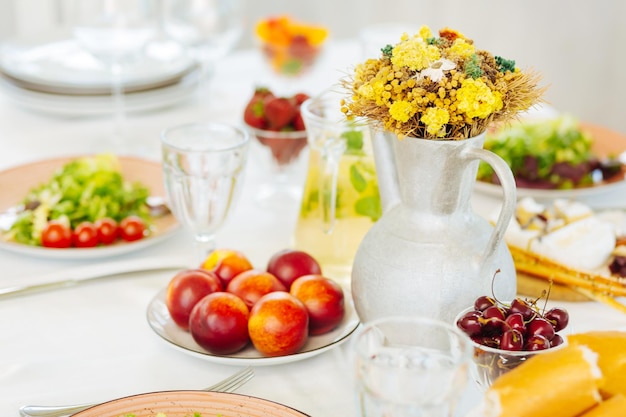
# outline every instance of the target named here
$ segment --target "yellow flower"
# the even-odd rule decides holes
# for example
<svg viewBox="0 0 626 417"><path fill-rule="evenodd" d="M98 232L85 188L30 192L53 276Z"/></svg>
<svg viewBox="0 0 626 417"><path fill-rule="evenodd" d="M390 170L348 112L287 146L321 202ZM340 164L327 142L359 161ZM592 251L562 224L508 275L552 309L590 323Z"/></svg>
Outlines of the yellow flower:
<svg viewBox="0 0 626 417"><path fill-rule="evenodd" d="M467 78L462 80L461 87L456 93L457 107L460 112L465 113L468 118L484 118L501 109L503 105L502 101L502 97L500 93L492 90L480 79Z"/></svg>
<svg viewBox="0 0 626 417"><path fill-rule="evenodd" d="M443 126L448 123L450 119L450 114L446 109L435 107L428 107L423 113L420 121L425 124L427 128L427 132L433 135L440 137L443 137L447 134Z"/></svg>
<svg viewBox="0 0 626 417"><path fill-rule="evenodd" d="M475 48L473 44L466 42L466 40L462 38L458 38L454 40L452 45L449 49L450 56L455 56L459 57L463 59L468 58L475 53Z"/></svg>
<svg viewBox="0 0 626 417"><path fill-rule="evenodd" d="M438 60L441 56L439 49L435 46L426 44L422 38L418 35L411 36L413 37L408 37L400 42L393 48L392 53L391 61L395 66L402 67L406 67L414 71L419 71L430 66L431 62Z"/></svg>
<svg viewBox="0 0 626 417"><path fill-rule="evenodd" d="M431 29L427 26L425 25L420 28L419 33L420 37L425 41L431 38L433 38L433 35Z"/></svg>
<svg viewBox="0 0 626 417"><path fill-rule="evenodd" d="M400 100L401 101L396 101L391 105L389 109L389 113L393 119L402 122L406 122L414 115L416 110L412 104L408 101Z"/></svg>

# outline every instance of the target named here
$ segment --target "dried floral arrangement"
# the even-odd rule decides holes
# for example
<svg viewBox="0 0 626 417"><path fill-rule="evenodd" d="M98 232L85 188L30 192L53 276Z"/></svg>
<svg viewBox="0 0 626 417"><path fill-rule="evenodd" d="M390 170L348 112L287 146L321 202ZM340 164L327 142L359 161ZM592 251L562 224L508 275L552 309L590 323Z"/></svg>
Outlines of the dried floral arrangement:
<svg viewBox="0 0 626 417"><path fill-rule="evenodd" d="M522 71L515 66L515 62L476 48L473 41L457 31L447 28L440 30L437 38L428 26L423 26L418 33L411 36L405 33L397 44L384 46L378 59L369 59L357 65L353 73L340 81L348 93L341 110L350 118L363 117L379 124L382 128L394 132L400 138L410 136L432 139L450 139L459 140L473 137L485 131L489 125L495 122L507 122L522 112L541 102L545 88L539 87L540 76L534 71Z"/></svg>

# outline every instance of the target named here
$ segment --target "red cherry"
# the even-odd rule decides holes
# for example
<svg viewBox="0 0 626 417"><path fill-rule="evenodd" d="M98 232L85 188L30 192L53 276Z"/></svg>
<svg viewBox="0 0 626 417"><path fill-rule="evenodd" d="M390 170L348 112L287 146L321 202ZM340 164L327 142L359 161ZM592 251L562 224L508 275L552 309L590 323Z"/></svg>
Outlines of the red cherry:
<svg viewBox="0 0 626 417"><path fill-rule="evenodd" d="M541 317L536 317L528 323L527 327L527 331L529 335L539 335L543 336L547 339L550 340L554 337L555 333L554 328L551 323L547 320Z"/></svg>
<svg viewBox="0 0 626 417"><path fill-rule="evenodd" d="M504 329L504 320L495 317L487 318L482 317L481 322L483 325L483 334L487 336L499 336L503 333Z"/></svg>
<svg viewBox="0 0 626 417"><path fill-rule="evenodd" d="M524 343L523 336L521 332L515 329L509 329L503 333L500 344L500 349L511 351L520 351L524 347Z"/></svg>
<svg viewBox="0 0 626 417"><path fill-rule="evenodd" d="M496 305L496 303L494 299L490 297L486 296L481 296L476 299L474 305L474 309L478 311L483 311L488 307Z"/></svg>
<svg viewBox="0 0 626 417"><path fill-rule="evenodd" d="M544 350L550 348L550 341L546 337L536 334L529 337L524 347L524 350L529 351L535 351Z"/></svg>
<svg viewBox="0 0 626 417"><path fill-rule="evenodd" d="M525 301L521 299L517 298L513 300L513 301L509 310L511 314L512 313L521 313L525 321L529 321L535 316L537 315L536 311Z"/></svg>
<svg viewBox="0 0 626 417"><path fill-rule="evenodd" d="M556 335L550 340L550 347L555 347L560 345L564 343L564 339L558 334L554 334Z"/></svg>
<svg viewBox="0 0 626 417"><path fill-rule="evenodd" d="M474 336L479 335L482 331L482 325L479 320L480 316L480 313L475 311L470 311L457 320L457 326L463 331L470 336Z"/></svg>
<svg viewBox="0 0 626 417"><path fill-rule="evenodd" d="M526 331L526 325L524 321L524 319L521 313L511 313L506 317L505 322L511 329L517 330L521 332L521 333L525 333Z"/></svg>
<svg viewBox="0 0 626 417"><path fill-rule="evenodd" d="M569 320L569 316L568 312L564 309L560 308L552 308L544 314L544 318L548 321L553 325L555 331L557 332L563 329L568 326Z"/></svg>
<svg viewBox="0 0 626 417"><path fill-rule="evenodd" d="M488 319L492 318L496 318L500 320L504 320L505 318L505 312L499 307L494 305L485 309L482 314L484 318Z"/></svg>

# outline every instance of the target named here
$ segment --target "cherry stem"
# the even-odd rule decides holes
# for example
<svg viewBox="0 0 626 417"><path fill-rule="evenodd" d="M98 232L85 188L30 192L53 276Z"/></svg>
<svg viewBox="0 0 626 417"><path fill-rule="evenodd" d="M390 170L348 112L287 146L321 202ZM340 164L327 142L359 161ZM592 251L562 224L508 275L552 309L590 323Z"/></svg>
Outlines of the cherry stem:
<svg viewBox="0 0 626 417"><path fill-rule="evenodd" d="M501 304L499 305L504 305L504 302L503 304L500 300L499 301L495 295L495 289L494 287L495 281L497 274L501 272L502 271L498 268L494 273L492 278L491 287L492 296L496 303Z"/></svg>

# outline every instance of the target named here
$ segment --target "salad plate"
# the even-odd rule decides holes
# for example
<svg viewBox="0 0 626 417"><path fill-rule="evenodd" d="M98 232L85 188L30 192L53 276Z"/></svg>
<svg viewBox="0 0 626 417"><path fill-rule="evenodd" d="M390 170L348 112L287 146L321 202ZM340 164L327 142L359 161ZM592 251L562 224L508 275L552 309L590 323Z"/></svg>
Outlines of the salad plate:
<svg viewBox="0 0 626 417"><path fill-rule="evenodd" d="M171 236L180 227L171 212L153 219L153 231L149 236L139 240L130 242L119 241L110 245L87 248L65 248L59 249L36 246L13 242L2 239L2 230L7 228L4 223L11 220L7 214L24 198L30 189L48 181L54 172L69 162L81 156L74 156L43 160L10 168L0 172L0 230L0 249L22 254L54 259L86 259L103 258L127 253L138 250L157 243ZM149 189L152 195L156 197L165 195L160 163L139 158L131 157L118 157L125 180L132 182L139 181Z"/></svg>
<svg viewBox="0 0 626 417"><path fill-rule="evenodd" d="M543 201L557 199L583 199L591 197L596 197L612 193L621 188L626 186L625 175L626 177L626 136L619 134L619 133L603 127L586 123L581 124L591 135L593 139L592 146L592 151L597 157L618 156L622 164L622 173L607 181L600 181L590 186L568 189L545 189L517 187L517 198L530 197ZM474 188L478 193L494 197L501 197L502 190L499 185L477 180Z"/></svg>
<svg viewBox="0 0 626 417"><path fill-rule="evenodd" d="M106 402L74 414L75 417L117 417L121 416L152 417L159 415L170 417L188 417L192 416L213 417L232 417L236 416L257 417L308 417L308 415L288 406L268 400L241 394L198 391L162 391L133 395Z"/></svg>
<svg viewBox="0 0 626 417"><path fill-rule="evenodd" d="M248 365L257 366L274 365L288 363L305 359L318 355L346 341L359 325L359 320L350 298L346 297L345 304L346 309L344 318L337 328L328 333L316 336L310 336L304 347L299 352L289 355L274 357L265 357L250 344L239 352L229 355L218 355L210 353L197 344L190 333L177 326L170 316L165 301L166 289L162 289L149 303L147 311L147 319L150 326L157 335L177 349L189 354L211 362L228 365L244 366Z"/></svg>

